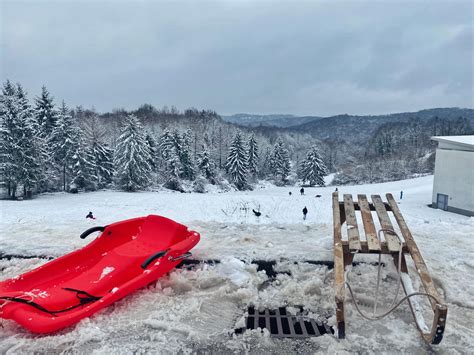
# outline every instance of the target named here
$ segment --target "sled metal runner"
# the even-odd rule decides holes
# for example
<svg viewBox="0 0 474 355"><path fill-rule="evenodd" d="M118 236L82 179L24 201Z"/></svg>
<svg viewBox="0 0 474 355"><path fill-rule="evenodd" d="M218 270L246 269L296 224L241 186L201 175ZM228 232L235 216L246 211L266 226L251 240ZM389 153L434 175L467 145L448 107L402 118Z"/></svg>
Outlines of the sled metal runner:
<svg viewBox="0 0 474 355"><path fill-rule="evenodd" d="M345 338L345 320L344 309L346 290L345 271L351 267L355 253L360 254L383 254L392 255L396 267L398 267L398 256L401 247L401 284L406 296L414 291L408 273L405 255L411 256L426 293L434 297L429 298L431 307L434 315L431 329L425 327L416 297L409 298L408 303L418 329L425 341L432 344L439 344L442 340L446 322L447 308L436 289L422 256L392 194L386 194L387 203L378 195L371 195L371 203L366 195L358 194L356 203L351 194L344 194L341 202L337 191L332 194L333 204L334 262L335 278L335 295L338 338ZM380 242L377 236L377 231L373 217L374 211L383 231L384 241ZM404 241L401 245L396 236L388 231L395 231L394 226L401 232ZM347 240L343 240L342 232L344 223L347 230ZM362 226L358 225L357 213L359 213ZM364 235L366 240L361 240Z"/></svg>

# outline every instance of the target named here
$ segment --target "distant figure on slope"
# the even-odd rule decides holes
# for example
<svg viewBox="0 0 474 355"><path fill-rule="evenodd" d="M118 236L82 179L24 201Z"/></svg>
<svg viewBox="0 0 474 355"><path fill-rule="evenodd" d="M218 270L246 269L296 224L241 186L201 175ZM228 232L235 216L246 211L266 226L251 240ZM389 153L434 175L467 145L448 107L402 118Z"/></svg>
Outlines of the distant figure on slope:
<svg viewBox="0 0 474 355"><path fill-rule="evenodd" d="M261 212L257 211L254 210L256 209L252 209L252 210L255 215L255 216L260 217L261 216Z"/></svg>
<svg viewBox="0 0 474 355"><path fill-rule="evenodd" d="M400 200L404 199L403 198L403 191L400 191Z"/></svg>
<svg viewBox="0 0 474 355"><path fill-rule="evenodd" d="M91 211L87 214L86 219L90 219L95 220L96 219L93 215Z"/></svg>
<svg viewBox="0 0 474 355"><path fill-rule="evenodd" d="M300 190L301 195L304 195L304 189L303 186Z"/></svg>
<svg viewBox="0 0 474 355"><path fill-rule="evenodd" d="M302 211L303 213L303 220L306 220L306 218L308 211L307 207L305 206Z"/></svg>
<svg viewBox="0 0 474 355"><path fill-rule="evenodd" d="M336 186L335 191L336 192L338 192L338 188Z"/></svg>
<svg viewBox="0 0 474 355"><path fill-rule="evenodd" d="M289 193L289 196L293 195L292 194L291 190Z"/></svg>

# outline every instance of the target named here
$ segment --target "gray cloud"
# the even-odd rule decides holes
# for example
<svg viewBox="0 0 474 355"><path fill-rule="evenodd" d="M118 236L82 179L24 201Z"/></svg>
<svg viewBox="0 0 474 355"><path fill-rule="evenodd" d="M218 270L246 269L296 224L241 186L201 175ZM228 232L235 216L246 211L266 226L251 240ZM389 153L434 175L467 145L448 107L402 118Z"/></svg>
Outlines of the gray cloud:
<svg viewBox="0 0 474 355"><path fill-rule="evenodd" d="M383 113L446 106L473 107L473 10L471 1L438 2L428 1L354 1L350 2L254 1L8 1L1 1L1 77L21 82L35 96L44 83L58 100L63 98L70 105L94 106L99 110L110 110L115 107L134 108L145 102L159 106L174 105L181 109L192 106L213 109L224 114L240 112L330 115L340 113Z"/></svg>

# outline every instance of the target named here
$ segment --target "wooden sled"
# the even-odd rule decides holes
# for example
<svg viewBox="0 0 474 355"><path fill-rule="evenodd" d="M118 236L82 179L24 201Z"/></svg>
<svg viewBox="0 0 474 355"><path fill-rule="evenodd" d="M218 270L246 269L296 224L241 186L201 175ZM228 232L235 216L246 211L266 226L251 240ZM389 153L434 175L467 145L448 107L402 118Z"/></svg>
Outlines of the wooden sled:
<svg viewBox="0 0 474 355"><path fill-rule="evenodd" d="M351 194L344 194L343 201L339 201L338 192L333 192L334 257L336 313L338 334L339 339L345 338L345 323L344 308L346 289L345 270L352 265L354 253L363 254L391 254L397 267L399 251L402 247L401 266L401 284L406 295L414 292L408 273L405 255L409 254L413 260L426 293L434 297L429 297L434 316L431 330L425 325L416 297L409 297L409 305L417 327L425 341L432 344L439 344L443 337L447 314L447 308L435 287L421 254L392 194L386 194L387 202L383 202L379 195L371 195L372 203L370 203L365 195L358 194L358 201L354 202ZM385 241L380 242L377 236L377 232L372 215L372 211L376 212L384 237ZM398 238L387 230L395 231L390 216L390 211L404 240L401 246ZM356 215L359 211L363 226L364 234L360 233ZM347 230L347 240L343 240L341 230L344 222L346 222ZM365 234L365 241L360 238ZM436 302L436 298L440 303Z"/></svg>

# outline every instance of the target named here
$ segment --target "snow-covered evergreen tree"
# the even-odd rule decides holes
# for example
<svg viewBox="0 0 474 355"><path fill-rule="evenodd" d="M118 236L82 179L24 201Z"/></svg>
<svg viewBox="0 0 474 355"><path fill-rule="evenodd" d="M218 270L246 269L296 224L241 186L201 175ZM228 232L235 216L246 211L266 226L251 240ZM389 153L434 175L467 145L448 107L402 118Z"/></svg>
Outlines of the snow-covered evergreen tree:
<svg viewBox="0 0 474 355"><path fill-rule="evenodd" d="M113 153L107 144L102 142L98 140L94 140L91 144L90 149L90 154L92 162L94 169L94 175L97 180L97 188L103 188L108 186L112 183L114 174Z"/></svg>
<svg viewBox="0 0 474 355"><path fill-rule="evenodd" d="M248 157L246 148L240 133L237 133L233 140L229 149L229 152L226 163L226 170L230 177L231 181L240 190L247 188Z"/></svg>
<svg viewBox="0 0 474 355"><path fill-rule="evenodd" d="M0 97L0 183L7 191L9 198L15 198L19 187L23 188L23 195L27 195L27 191L32 191L37 184L40 178L40 167L38 159L38 155L37 142L34 135L34 129L32 123L32 112L27 99L26 93L19 84L15 87L11 82L7 80L2 89L2 93Z"/></svg>
<svg viewBox="0 0 474 355"><path fill-rule="evenodd" d="M38 185L42 177L42 172L40 164L41 148L39 145L40 143L36 137L35 134L33 122L33 112L29 104L26 91L22 88L21 84L17 84L16 94L19 112L18 113L17 129L18 133L17 139L18 153L18 169L17 176L18 182L23 186L23 196L26 197L28 191L33 192L34 188Z"/></svg>
<svg viewBox="0 0 474 355"><path fill-rule="evenodd" d="M185 179L189 180L193 180L195 172L194 164L191 157L191 143L192 139L190 131L180 134L178 130L175 128L171 134L171 140L174 146L174 154L172 154L171 159L174 160L177 156L178 162L172 161L171 163L174 167L174 171L179 171L179 177ZM170 144L167 141L166 144ZM172 151L169 148L168 151Z"/></svg>
<svg viewBox="0 0 474 355"><path fill-rule="evenodd" d="M17 183L15 175L18 170L18 151L16 143L19 108L15 87L8 79L2 87L2 94L0 97L0 178L1 185L7 190L8 197L13 198L16 196Z"/></svg>
<svg viewBox="0 0 474 355"><path fill-rule="evenodd" d="M215 184L216 183L215 176L215 166L210 157L210 154L208 149L206 145L204 144L203 144L201 152L198 153L197 157L197 161L198 167L200 171L203 175L211 184Z"/></svg>
<svg viewBox="0 0 474 355"><path fill-rule="evenodd" d="M305 159L301 162L300 166L299 175L303 182L309 181L310 186L318 185L319 186L324 186L324 176L328 174L328 170L321 157L319 151L316 146L312 146L306 155Z"/></svg>
<svg viewBox="0 0 474 355"><path fill-rule="evenodd" d="M35 99L35 115L36 123L41 131L41 135L46 138L50 136L56 124L58 117L53 100L53 98L48 91L44 85L42 89L41 95Z"/></svg>
<svg viewBox="0 0 474 355"><path fill-rule="evenodd" d="M74 139L77 143L72 158L72 177L70 187L71 192L77 192L78 189L91 190L96 190L98 178L95 174L96 172L96 167L94 164L94 159L84 137L83 133L78 128Z"/></svg>
<svg viewBox="0 0 474 355"><path fill-rule="evenodd" d="M173 180L177 183L179 182L179 177L181 174L181 163L179 159L178 154L176 150L176 135L172 134L166 129L162 135L160 139L159 149L164 162L165 170L165 176L168 181Z"/></svg>
<svg viewBox="0 0 474 355"><path fill-rule="evenodd" d="M54 127L49 138L49 143L52 150L55 163L61 176L61 182L62 190L64 191L68 190L73 178L72 173L74 163L73 158L77 150L79 135L77 131L78 129L70 113L69 109L63 101Z"/></svg>
<svg viewBox="0 0 474 355"><path fill-rule="evenodd" d="M112 183L114 171L113 160L113 152L105 141L106 132L99 122L96 115L93 115L85 124L85 129L86 139L93 168L96 180L95 184L97 188L102 188L106 187Z"/></svg>
<svg viewBox="0 0 474 355"><path fill-rule="evenodd" d="M249 139L248 146L248 166L249 172L252 176L255 179L258 173L258 160L259 162L258 144L254 134L252 134Z"/></svg>
<svg viewBox="0 0 474 355"><path fill-rule="evenodd" d="M272 152L271 147L267 146L263 152L262 157L262 162L259 171L259 177L263 179L265 179L269 176L271 175L270 170L271 166L271 162Z"/></svg>
<svg viewBox="0 0 474 355"><path fill-rule="evenodd" d="M269 172L278 182L285 183L287 182L288 176L291 170L291 165L288 151L285 146L284 142L279 138L276 143L273 150L269 163Z"/></svg>
<svg viewBox="0 0 474 355"><path fill-rule="evenodd" d="M158 149L157 144L154 137L149 133L146 134L146 139L149 151L150 151L150 167L151 165L153 171L156 171L157 167L157 160L158 156L157 151Z"/></svg>
<svg viewBox="0 0 474 355"><path fill-rule="evenodd" d="M115 154L115 161L117 185L126 191L135 191L143 188L150 184L152 168L149 163L151 158L142 126L138 119L133 115L128 115L120 136L118 139Z"/></svg>
<svg viewBox="0 0 474 355"><path fill-rule="evenodd" d="M179 151L179 156L181 164L182 174L182 178L190 180L193 180L195 176L195 170L194 163L192 160L191 148L192 136L192 131L188 130L180 136L179 144L180 142Z"/></svg>

